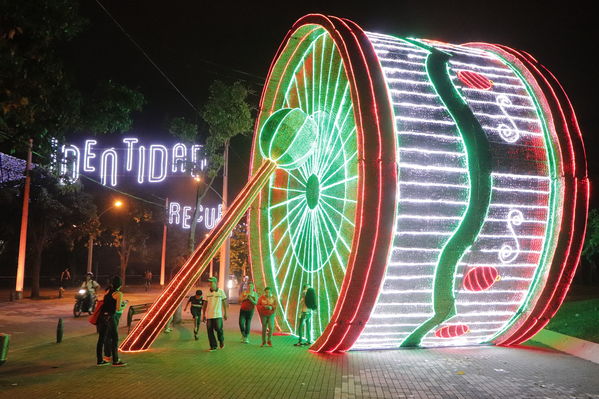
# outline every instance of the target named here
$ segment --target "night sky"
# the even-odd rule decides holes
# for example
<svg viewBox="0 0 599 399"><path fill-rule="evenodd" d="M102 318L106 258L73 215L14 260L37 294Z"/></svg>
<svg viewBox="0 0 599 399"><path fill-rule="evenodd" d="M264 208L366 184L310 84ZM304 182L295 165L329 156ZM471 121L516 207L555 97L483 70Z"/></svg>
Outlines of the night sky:
<svg viewBox="0 0 599 399"><path fill-rule="evenodd" d="M543 1L454 1L334 2L280 2L269 4L251 1L241 3L222 1L143 1L101 0L103 5L198 108L204 102L209 84L215 79L245 81L255 93L250 99L257 104L264 79L273 56L289 28L302 15L315 12L349 18L368 31L440 40L453 43L480 41L502 44L529 52L554 73L565 88L576 110L586 143L591 176L599 173L599 151L595 149L599 143L594 134L598 125L597 102L595 96L597 66L591 59L597 47L597 30L589 2ZM195 112L132 44L94 0L84 0L80 11L90 22L87 30L69 46L67 58L69 65L78 75L82 85L100 79L109 78L139 90L146 96L147 103L142 113L137 114L132 131L139 135L158 138L167 135L167 121L174 116L195 117ZM232 193L238 192L247 176L251 138L235 139L232 154Z"/></svg>

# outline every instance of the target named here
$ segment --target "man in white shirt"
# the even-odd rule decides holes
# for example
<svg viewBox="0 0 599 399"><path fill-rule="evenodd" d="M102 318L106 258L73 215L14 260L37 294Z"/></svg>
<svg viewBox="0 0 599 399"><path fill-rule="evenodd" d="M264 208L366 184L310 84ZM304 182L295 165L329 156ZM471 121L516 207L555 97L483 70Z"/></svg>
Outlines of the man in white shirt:
<svg viewBox="0 0 599 399"><path fill-rule="evenodd" d="M89 307L87 311L93 312L93 307L95 304L96 297L97 295L97 291L100 286L93 278L93 273L89 272L85 275L85 279L82 283L80 288L86 290L86 295L87 295L85 304Z"/></svg>
<svg viewBox="0 0 599 399"><path fill-rule="evenodd" d="M213 351L217 349L217 340L214 335L215 331L217 336L220 348L224 348L223 316L225 321L227 320L228 314L228 306L226 294L223 290L218 288L216 277L210 277L208 281L210 282L210 289L205 298L203 306L203 319L206 323L207 329L207 333L210 345L210 351Z"/></svg>

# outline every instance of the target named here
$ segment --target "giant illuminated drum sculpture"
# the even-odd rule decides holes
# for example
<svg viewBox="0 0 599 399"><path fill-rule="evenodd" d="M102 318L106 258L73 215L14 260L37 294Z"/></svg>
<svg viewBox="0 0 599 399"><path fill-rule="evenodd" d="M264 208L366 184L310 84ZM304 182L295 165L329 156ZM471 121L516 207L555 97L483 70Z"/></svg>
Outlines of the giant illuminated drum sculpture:
<svg viewBox="0 0 599 399"><path fill-rule="evenodd" d="M456 45L365 32L352 21L312 14L299 20L289 32L272 63L262 97L254 141L250 181L209 237L201 244L147 315L124 341L122 350L145 350L241 215L249 208L249 234L253 274L258 286L272 286L280 302L276 321L281 330L295 333L299 319L302 285L311 284L319 293L319 308L311 325L316 340L310 349L319 353L355 349L463 345L490 343L509 345L524 342L542 328L556 312L566 294L578 262L585 231L589 191L583 145L573 109L557 80L530 55L499 45L479 43Z"/></svg>

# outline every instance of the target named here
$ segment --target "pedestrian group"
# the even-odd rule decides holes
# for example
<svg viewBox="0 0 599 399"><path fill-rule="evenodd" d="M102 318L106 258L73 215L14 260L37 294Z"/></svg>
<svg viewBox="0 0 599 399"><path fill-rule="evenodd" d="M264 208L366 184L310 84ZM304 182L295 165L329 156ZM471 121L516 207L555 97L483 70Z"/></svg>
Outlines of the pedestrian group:
<svg viewBox="0 0 599 399"><path fill-rule="evenodd" d="M115 276L101 301L98 301L95 312L89 320L98 327L98 339L96 347L97 365L102 366L110 364L114 366L124 366L128 364L119 359L118 348L118 326L122 312L127 304L121 291L122 282L120 276ZM202 290L197 290L194 295L190 297L185 305L185 312L189 308L194 321L194 340L199 339L201 321L206 323L207 334L211 352L225 347L223 321L228 319L228 305L226 293L217 286L217 278L211 276L208 280L210 284L209 292L204 296ZM239 326L241 334L241 343L250 343L250 329L254 311L258 311L262 325L261 340L261 347L272 347L272 339L275 323L275 316L278 306L278 302L270 287L265 287L260 297L256 291L253 282L246 280L240 296ZM317 311L317 297L314 289L306 283L302 289L299 306L300 312L297 330L298 341L294 346L303 346L312 344L312 338L311 334L312 326L311 320L313 313ZM84 285L92 285L88 278ZM169 325L164 332L170 332Z"/></svg>

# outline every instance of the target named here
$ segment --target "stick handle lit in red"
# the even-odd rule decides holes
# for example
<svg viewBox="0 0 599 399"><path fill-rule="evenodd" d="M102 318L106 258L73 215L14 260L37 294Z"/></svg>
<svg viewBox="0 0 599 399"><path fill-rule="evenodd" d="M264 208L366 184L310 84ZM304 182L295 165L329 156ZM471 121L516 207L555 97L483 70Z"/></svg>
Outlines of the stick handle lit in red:
<svg viewBox="0 0 599 399"><path fill-rule="evenodd" d="M150 308L145 315L120 345L120 350L124 352L131 352L147 350L165 326L175 310L217 252L223 243L267 182L277 167L276 163L266 159L261 166L251 178L214 228L196 249L177 274Z"/></svg>

